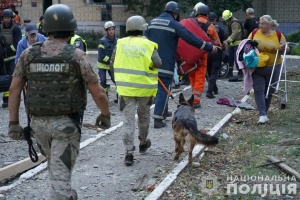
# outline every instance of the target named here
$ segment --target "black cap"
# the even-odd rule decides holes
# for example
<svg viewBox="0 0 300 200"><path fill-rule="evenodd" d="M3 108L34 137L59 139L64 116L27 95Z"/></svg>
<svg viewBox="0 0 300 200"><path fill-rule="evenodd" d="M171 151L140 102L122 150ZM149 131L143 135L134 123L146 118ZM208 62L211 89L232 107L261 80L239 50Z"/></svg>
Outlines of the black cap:
<svg viewBox="0 0 300 200"><path fill-rule="evenodd" d="M24 19L24 23L30 23L32 21L29 19Z"/></svg>
<svg viewBox="0 0 300 200"><path fill-rule="evenodd" d="M38 32L37 29L36 25L32 24L28 24L26 27L26 32L28 32L30 34L37 33Z"/></svg>
<svg viewBox="0 0 300 200"><path fill-rule="evenodd" d="M208 16L209 21L210 20L213 20L217 18L217 16L214 12L210 12Z"/></svg>

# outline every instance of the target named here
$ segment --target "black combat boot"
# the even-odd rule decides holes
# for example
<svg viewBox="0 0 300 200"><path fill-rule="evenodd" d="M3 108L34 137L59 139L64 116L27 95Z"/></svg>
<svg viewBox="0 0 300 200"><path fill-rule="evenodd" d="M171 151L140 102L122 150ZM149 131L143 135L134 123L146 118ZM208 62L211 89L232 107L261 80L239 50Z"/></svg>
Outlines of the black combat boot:
<svg viewBox="0 0 300 200"><path fill-rule="evenodd" d="M7 108L8 106L8 97L3 97L2 109L3 108Z"/></svg>
<svg viewBox="0 0 300 200"><path fill-rule="evenodd" d="M160 119L154 119L154 129L157 129L162 128L166 126L166 123L164 122Z"/></svg>
<svg viewBox="0 0 300 200"><path fill-rule="evenodd" d="M124 163L125 163L126 166L132 166L134 161L133 158L134 160L134 158L133 154L126 154Z"/></svg>
<svg viewBox="0 0 300 200"><path fill-rule="evenodd" d="M167 117L171 117L172 116L172 112L168 111L163 115L164 119L166 119Z"/></svg>
<svg viewBox="0 0 300 200"><path fill-rule="evenodd" d="M146 152L149 147L150 149L151 143L150 139L147 139L147 142L145 144L141 145L139 145L139 152L141 153L145 153Z"/></svg>
<svg viewBox="0 0 300 200"><path fill-rule="evenodd" d="M215 98L214 94L211 92L207 92L206 95L207 98Z"/></svg>

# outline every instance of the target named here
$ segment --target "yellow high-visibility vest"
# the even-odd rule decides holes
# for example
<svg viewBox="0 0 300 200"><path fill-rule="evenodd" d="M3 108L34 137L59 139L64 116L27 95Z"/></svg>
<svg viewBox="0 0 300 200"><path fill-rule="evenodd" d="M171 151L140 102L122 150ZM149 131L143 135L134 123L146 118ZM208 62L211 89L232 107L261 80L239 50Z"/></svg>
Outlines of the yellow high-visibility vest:
<svg viewBox="0 0 300 200"><path fill-rule="evenodd" d="M76 40L76 39L80 38L82 40L85 50L86 54L88 54L87 45L86 41L81 37L79 35L75 34L72 38L71 36L70 43L71 45L75 45L74 44Z"/></svg>
<svg viewBox="0 0 300 200"><path fill-rule="evenodd" d="M146 97L155 96L157 92L158 78L158 73L157 69L153 67L153 63L151 59L154 49L158 48L157 44L145 38L140 36L134 37L127 37L118 40L116 54L114 64L114 73L117 90L118 94L122 96L135 97Z"/></svg>

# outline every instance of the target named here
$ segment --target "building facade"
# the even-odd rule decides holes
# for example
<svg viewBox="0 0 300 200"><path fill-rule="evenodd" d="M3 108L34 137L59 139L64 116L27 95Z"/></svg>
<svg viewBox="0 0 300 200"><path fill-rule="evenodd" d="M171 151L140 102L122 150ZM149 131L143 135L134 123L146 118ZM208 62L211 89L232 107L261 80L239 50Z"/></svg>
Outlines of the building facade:
<svg viewBox="0 0 300 200"><path fill-rule="evenodd" d="M126 4L126 0L75 0L52 0L52 4L62 3L71 7L78 22L78 29L82 31L103 31L103 26L106 21L111 20L115 22L117 26L117 35L125 31L125 23L128 17L135 14L131 12L126 12L127 5ZM284 1L280 0L254 0L253 5L257 16L268 14L270 15L280 23L280 30L285 33L287 33L300 28L300 7L299 0L288 0ZM22 20L27 18L32 20L33 23L37 23L39 18L43 13L43 0L2 0L1 2L12 3L16 5L15 9L19 11L19 15ZM244 21L246 17L244 11L239 11L233 14L241 21ZM183 13L180 18L188 17L189 13ZM214 0L208 0L208 5L213 5Z"/></svg>

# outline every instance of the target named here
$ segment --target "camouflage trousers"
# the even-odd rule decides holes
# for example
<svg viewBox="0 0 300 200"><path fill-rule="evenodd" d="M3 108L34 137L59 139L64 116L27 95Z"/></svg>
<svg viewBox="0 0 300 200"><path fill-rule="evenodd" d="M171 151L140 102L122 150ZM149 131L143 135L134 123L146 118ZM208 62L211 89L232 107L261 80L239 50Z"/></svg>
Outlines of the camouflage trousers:
<svg viewBox="0 0 300 200"><path fill-rule="evenodd" d="M152 105L153 101L153 97L120 97L120 101L119 102L120 108L122 115L123 123L124 123L122 127L123 137L123 143L125 146L127 154L128 153L133 153L134 147L134 137L136 126L135 114L137 113L138 117L138 129L140 144L145 144L147 140L148 132L149 134L150 112L150 106Z"/></svg>
<svg viewBox="0 0 300 200"><path fill-rule="evenodd" d="M48 163L49 178L50 182L49 200L73 200L77 199L77 195L76 191L71 188L71 180L72 170L79 152L80 138L80 134L77 126L73 123L72 119L67 116L57 116L53 117L33 117L31 123L31 127L38 142L41 148L41 152L46 156Z"/></svg>

